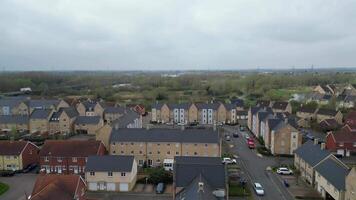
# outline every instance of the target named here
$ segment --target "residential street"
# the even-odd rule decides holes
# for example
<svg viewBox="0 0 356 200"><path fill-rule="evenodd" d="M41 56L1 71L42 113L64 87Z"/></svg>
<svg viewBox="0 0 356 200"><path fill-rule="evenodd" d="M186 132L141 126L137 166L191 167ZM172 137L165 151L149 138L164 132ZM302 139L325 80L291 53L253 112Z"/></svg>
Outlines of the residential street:
<svg viewBox="0 0 356 200"><path fill-rule="evenodd" d="M224 127L227 132L224 134L230 134L232 137L232 133L238 131L240 136L237 138L233 138L228 144L233 146L231 149L233 154L239 155L238 164L244 172L244 176L250 181L251 190L254 196L254 199L285 200L289 200L294 199L287 191L284 186L278 178L277 175L271 172L267 172L266 169L268 167L276 166L277 164L276 158L272 157L262 157L258 156L256 150L252 150L247 147L245 136L246 132L239 132L237 127ZM261 197L256 195L253 190L251 185L253 182L257 182L261 183L265 191L265 195ZM281 163L289 163L293 160L289 158L285 158L280 160Z"/></svg>

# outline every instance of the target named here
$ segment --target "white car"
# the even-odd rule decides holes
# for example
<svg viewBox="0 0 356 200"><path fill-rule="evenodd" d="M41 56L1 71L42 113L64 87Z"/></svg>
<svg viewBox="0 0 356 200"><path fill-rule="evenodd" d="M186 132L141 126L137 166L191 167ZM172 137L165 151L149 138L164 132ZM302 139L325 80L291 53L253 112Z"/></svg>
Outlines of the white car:
<svg viewBox="0 0 356 200"><path fill-rule="evenodd" d="M253 186L255 191L257 195L262 196L264 195L264 190L261 184L259 183L254 183Z"/></svg>
<svg viewBox="0 0 356 200"><path fill-rule="evenodd" d="M222 163L227 164L236 164L237 163L236 159L233 159L226 157L224 159L223 157Z"/></svg>
<svg viewBox="0 0 356 200"><path fill-rule="evenodd" d="M292 175L293 173L291 170L285 167L281 167L277 169L277 173L283 175Z"/></svg>

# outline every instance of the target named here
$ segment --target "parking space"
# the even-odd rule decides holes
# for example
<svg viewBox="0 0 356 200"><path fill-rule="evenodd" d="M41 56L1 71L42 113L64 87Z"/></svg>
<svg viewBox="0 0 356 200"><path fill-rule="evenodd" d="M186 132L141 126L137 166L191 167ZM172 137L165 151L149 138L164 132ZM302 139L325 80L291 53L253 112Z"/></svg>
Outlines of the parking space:
<svg viewBox="0 0 356 200"><path fill-rule="evenodd" d="M1 182L8 184L10 188L9 189L6 193L1 196L0 195L0 200L24 200L26 196L31 194L36 178L38 174L30 173L26 174L16 174L15 176L11 177L1 177Z"/></svg>

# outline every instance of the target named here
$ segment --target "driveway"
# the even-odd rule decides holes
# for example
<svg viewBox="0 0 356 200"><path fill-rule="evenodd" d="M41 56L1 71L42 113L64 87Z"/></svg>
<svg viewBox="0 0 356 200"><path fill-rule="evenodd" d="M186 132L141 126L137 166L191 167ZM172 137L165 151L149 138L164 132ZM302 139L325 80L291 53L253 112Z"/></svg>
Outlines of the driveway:
<svg viewBox="0 0 356 200"><path fill-rule="evenodd" d="M273 157L268 157L262 156L257 154L256 150L252 150L248 148L245 140L244 135L249 133L245 130L243 134L235 127L231 127L225 126L224 128L228 134L238 131L239 137L237 138L233 138L233 140L227 143L234 146L230 148L230 152L239 156L238 163L243 171L247 179L250 180L250 184L251 188L253 182L257 182L261 183L265 190L265 196L260 197L254 194L252 187L251 189L255 200L261 199L277 200L287 200L294 199L293 197L285 188L280 182L274 173L266 171L267 167L277 166L280 161L278 161ZM290 162L291 158L282 158L287 160L285 162Z"/></svg>
<svg viewBox="0 0 356 200"><path fill-rule="evenodd" d="M38 174L30 173L26 174L16 174L15 176L11 177L1 177L1 182L8 184L10 188L9 189L6 193L1 196L0 195L0 200L24 200L26 195L30 195L31 193Z"/></svg>

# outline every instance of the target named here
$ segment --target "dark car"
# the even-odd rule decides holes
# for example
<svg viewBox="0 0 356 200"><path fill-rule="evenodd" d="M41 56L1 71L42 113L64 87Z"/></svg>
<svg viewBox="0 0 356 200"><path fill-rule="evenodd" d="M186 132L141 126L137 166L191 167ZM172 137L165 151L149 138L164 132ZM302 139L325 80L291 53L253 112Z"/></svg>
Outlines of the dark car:
<svg viewBox="0 0 356 200"><path fill-rule="evenodd" d="M243 126L240 126L240 131L244 131L245 130Z"/></svg>
<svg viewBox="0 0 356 200"><path fill-rule="evenodd" d="M37 167L37 164L31 164L29 165L22 171L23 173L27 173L33 170Z"/></svg>
<svg viewBox="0 0 356 200"><path fill-rule="evenodd" d="M156 187L156 193L158 194L162 194L164 191L165 187L164 183L160 182L162 183L158 183Z"/></svg>
<svg viewBox="0 0 356 200"><path fill-rule="evenodd" d="M239 136L237 132L234 132L233 135L233 137L238 138Z"/></svg>
<svg viewBox="0 0 356 200"><path fill-rule="evenodd" d="M15 172L10 170L3 170L5 171L0 171L0 176L5 177L10 177L15 175Z"/></svg>

